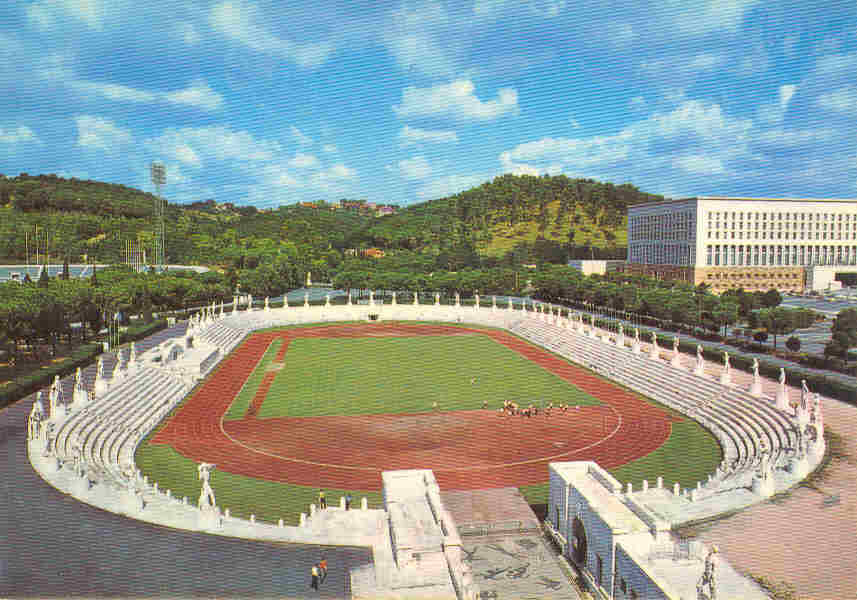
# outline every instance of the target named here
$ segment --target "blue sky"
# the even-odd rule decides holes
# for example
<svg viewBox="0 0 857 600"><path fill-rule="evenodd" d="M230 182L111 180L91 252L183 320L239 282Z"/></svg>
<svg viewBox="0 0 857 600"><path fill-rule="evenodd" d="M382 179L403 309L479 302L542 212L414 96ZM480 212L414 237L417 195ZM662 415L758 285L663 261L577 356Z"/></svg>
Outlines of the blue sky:
<svg viewBox="0 0 857 600"><path fill-rule="evenodd" d="M155 159L167 165L166 196L173 202L213 199L268 208L304 200L356 198L404 205L455 193L504 173L556 173L635 185L646 191L674 197L702 195L857 197L857 4L852 0L793 3L744 1L576 2L561 0L462 0L454 2L301 1L37 0L2 3L0 18L0 174L48 173L120 183L149 190L148 164Z"/></svg>

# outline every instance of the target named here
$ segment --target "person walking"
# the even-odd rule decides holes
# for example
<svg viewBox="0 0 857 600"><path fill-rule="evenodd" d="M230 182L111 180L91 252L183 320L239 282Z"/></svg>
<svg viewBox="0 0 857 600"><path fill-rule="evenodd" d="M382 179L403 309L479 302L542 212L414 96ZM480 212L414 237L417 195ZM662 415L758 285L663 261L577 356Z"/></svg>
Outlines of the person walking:
<svg viewBox="0 0 857 600"><path fill-rule="evenodd" d="M350 508L352 501L352 497L350 493L351 492L347 492L345 498L345 510L350 510Z"/></svg>
<svg viewBox="0 0 857 600"><path fill-rule="evenodd" d="M314 564L311 569L311 589L318 591L319 587L319 569L317 565L318 564Z"/></svg>
<svg viewBox="0 0 857 600"><path fill-rule="evenodd" d="M320 583L324 583L327 577L328 569L327 560L323 557L319 564L320 574Z"/></svg>
<svg viewBox="0 0 857 600"><path fill-rule="evenodd" d="M319 505L320 509L326 509L327 505L325 493L323 489L320 489L318 496Z"/></svg>

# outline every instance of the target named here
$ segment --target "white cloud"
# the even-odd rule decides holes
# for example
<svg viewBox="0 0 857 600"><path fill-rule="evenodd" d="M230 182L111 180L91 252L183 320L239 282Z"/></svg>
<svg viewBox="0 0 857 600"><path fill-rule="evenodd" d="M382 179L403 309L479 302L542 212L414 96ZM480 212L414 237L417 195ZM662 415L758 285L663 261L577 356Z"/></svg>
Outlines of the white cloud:
<svg viewBox="0 0 857 600"><path fill-rule="evenodd" d="M96 94L112 100L147 103L153 102L157 99L157 95L151 92L117 84L96 82L81 80L71 80L67 83L76 90L89 94Z"/></svg>
<svg viewBox="0 0 857 600"><path fill-rule="evenodd" d="M644 119L633 123L614 135L579 138L546 138L521 144L500 154L499 159L504 171L535 174L556 172L591 173L593 169L620 168L642 168L646 165L661 165L666 161L672 168L691 173L726 173L729 160L754 157L748 146L752 122L747 119L734 119L725 115L717 104L688 100L669 113L655 113Z"/></svg>
<svg viewBox="0 0 857 600"><path fill-rule="evenodd" d="M416 156L411 158L402 160L394 165L389 165L386 167L388 171L395 173L406 179L416 180L420 179L424 179L432 173L432 169L427 159L423 156Z"/></svg>
<svg viewBox="0 0 857 600"><path fill-rule="evenodd" d="M110 151L115 150L121 145L129 142L133 139L130 130L119 127L110 119L88 115L80 115L75 118L78 131L77 145L84 147L97 148Z"/></svg>
<svg viewBox="0 0 857 600"><path fill-rule="evenodd" d="M673 165L677 168L689 173L699 175L712 175L725 173L725 169L721 159L714 157L695 154L673 158Z"/></svg>
<svg viewBox="0 0 857 600"><path fill-rule="evenodd" d="M319 160L313 155L302 153L298 153L287 163L291 166L297 168L309 168L319 166Z"/></svg>
<svg viewBox="0 0 857 600"><path fill-rule="evenodd" d="M542 17L552 18L558 16L565 8L567 4L567 0L524 0L520 2L507 0L475 0L472 13L478 17L489 17L493 18L499 16L502 12L508 8L519 8L523 7L527 9L529 13Z"/></svg>
<svg viewBox="0 0 857 600"><path fill-rule="evenodd" d="M167 101L177 104L183 104L197 107L205 110L212 111L219 109L223 104L223 96L214 90L204 80L196 80L187 88L173 92L167 93L164 96Z"/></svg>
<svg viewBox="0 0 857 600"><path fill-rule="evenodd" d="M218 160L233 160L249 162L261 162L273 160L280 155L282 149L276 141L261 140L246 131L234 131L227 126L207 126L196 128L187 127L177 129L169 128L161 136L148 140L144 143L148 149L187 165L199 167L208 157Z"/></svg>
<svg viewBox="0 0 857 600"><path fill-rule="evenodd" d="M458 142L458 137L455 131L449 130L427 130L409 126L405 124L399 132L398 137L402 141L403 145L407 145L422 142L440 143L445 142Z"/></svg>
<svg viewBox="0 0 857 600"><path fill-rule="evenodd" d="M298 142L303 145L308 145L313 143L312 138L302 132L301 130L294 126L290 126L290 133Z"/></svg>
<svg viewBox="0 0 857 600"><path fill-rule="evenodd" d="M382 31L382 41L401 69L408 71L415 70L432 77L450 77L459 71L460 34L448 31L453 23L444 6L436 2L422 2L409 5L404 5L392 11L389 19Z"/></svg>
<svg viewBox="0 0 857 600"><path fill-rule="evenodd" d="M635 110L635 111L644 109L646 106L646 99L642 96L638 95L631 98L628 102L628 106L631 110Z"/></svg>
<svg viewBox="0 0 857 600"><path fill-rule="evenodd" d="M817 104L825 109L837 112L853 112L857 113L857 87L850 85L819 96L817 100Z"/></svg>
<svg viewBox="0 0 857 600"><path fill-rule="evenodd" d="M698 53L686 58L681 57L653 60L644 60L640 65L641 69L650 76L674 78L678 76L686 77L704 72L712 72L725 62L725 58L721 53Z"/></svg>
<svg viewBox="0 0 857 600"><path fill-rule="evenodd" d="M446 84L441 84L428 88L407 87L403 91L401 104L392 107L400 118L431 116L438 116L461 120L492 120L507 114L518 114L517 91L509 87L498 89L497 99L482 101L474 95L475 86L471 81L462 79Z"/></svg>
<svg viewBox="0 0 857 600"><path fill-rule="evenodd" d="M354 169L350 168L343 164L339 163L334 165L326 171L324 176L333 179L354 179L356 176L356 172Z"/></svg>
<svg viewBox="0 0 857 600"><path fill-rule="evenodd" d="M745 13L747 13L759 0L704 0L700 2L688 3L683 0L671 0L659 4L660 8L681 34L700 35L718 31L737 31L743 21Z"/></svg>
<svg viewBox="0 0 857 600"><path fill-rule="evenodd" d="M26 126L20 125L14 129L8 129L0 128L0 143L5 143L34 142L38 143L40 141L31 129Z"/></svg>
<svg viewBox="0 0 857 600"><path fill-rule="evenodd" d="M421 199L425 200L446 197L477 186L491 179L490 175L475 175L448 175L433 180L421 186L417 192L417 196Z"/></svg>
<svg viewBox="0 0 857 600"><path fill-rule="evenodd" d="M101 29L108 4L105 0L39 0L28 5L26 11L28 19L40 29L46 29L66 24L70 18L81 21L91 28Z"/></svg>
<svg viewBox="0 0 857 600"><path fill-rule="evenodd" d="M209 17L210 24L215 31L256 51L288 59L303 67L310 68L318 67L325 62L334 49L330 42L298 43L277 35L268 30L264 24L272 20L270 16L263 15L255 3L241 0L223 1L212 8Z"/></svg>
<svg viewBox="0 0 857 600"><path fill-rule="evenodd" d="M324 152L329 153L333 153L337 152L338 149L336 145L332 144L324 144L322 148Z"/></svg>
<svg viewBox="0 0 857 600"><path fill-rule="evenodd" d="M764 104L758 107L757 114L761 121L768 124L778 124L782 122L790 102L799 87L793 84L781 85L778 91L778 97L776 101Z"/></svg>
<svg viewBox="0 0 857 600"><path fill-rule="evenodd" d="M801 146L831 140L834 136L833 131L829 129L784 130L780 129L773 129L759 133L755 137L755 141L765 145L787 148Z"/></svg>
<svg viewBox="0 0 857 600"><path fill-rule="evenodd" d="M201 36L196 28L192 23L184 22L180 22L175 25L174 30L175 36L182 40L187 46L194 46L201 41Z"/></svg>

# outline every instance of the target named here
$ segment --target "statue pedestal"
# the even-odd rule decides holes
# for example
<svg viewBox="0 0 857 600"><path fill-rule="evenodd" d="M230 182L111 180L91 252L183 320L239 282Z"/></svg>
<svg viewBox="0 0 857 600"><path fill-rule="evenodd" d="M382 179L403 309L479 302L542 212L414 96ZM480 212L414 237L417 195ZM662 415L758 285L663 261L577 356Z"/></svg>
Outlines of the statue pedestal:
<svg viewBox="0 0 857 600"><path fill-rule="evenodd" d="M753 397L760 398L762 395L762 385L760 381L754 381L750 387L749 392Z"/></svg>
<svg viewBox="0 0 857 600"><path fill-rule="evenodd" d="M675 352L670 362L671 366L672 366L676 368L682 368L682 364L681 357L680 353L676 352Z"/></svg>
<svg viewBox="0 0 857 600"><path fill-rule="evenodd" d="M632 345L632 352L635 354L640 354L641 352L641 346L639 342L638 341L634 341Z"/></svg>
<svg viewBox="0 0 857 600"><path fill-rule="evenodd" d="M694 368L694 374L698 376L704 376L704 363L700 364L697 364Z"/></svg>
<svg viewBox="0 0 857 600"><path fill-rule="evenodd" d="M809 423L810 419L809 411L802 408L799 404L796 409L796 413L795 417L802 429L806 427Z"/></svg>
<svg viewBox="0 0 857 600"><path fill-rule="evenodd" d="M780 410L787 411L789 407L789 399L788 392L781 389L777 391L776 398L776 407Z"/></svg>
<svg viewBox="0 0 857 600"><path fill-rule="evenodd" d="M198 526L202 529L207 530L219 529L221 527L222 521L218 507L214 507L209 509L199 511L197 521Z"/></svg>
<svg viewBox="0 0 857 600"><path fill-rule="evenodd" d="M617 347L622 348L624 347L624 336L623 334L619 334L616 338L616 343Z"/></svg>
<svg viewBox="0 0 857 600"><path fill-rule="evenodd" d="M775 491L774 478L769 474L766 478L757 473L754 477L752 484L752 492L764 498L769 498L774 495Z"/></svg>
<svg viewBox="0 0 857 600"><path fill-rule="evenodd" d="M731 375L728 371L723 371L720 376L719 380L720 384L726 386L731 385Z"/></svg>
<svg viewBox="0 0 857 600"><path fill-rule="evenodd" d="M659 360L660 354L660 352L658 348L654 346L652 346L649 351L649 358L653 360Z"/></svg>
<svg viewBox="0 0 857 600"><path fill-rule="evenodd" d="M595 326L591 326L588 331L588 336L593 339L597 338L597 334Z"/></svg>
<svg viewBox="0 0 857 600"><path fill-rule="evenodd" d="M123 495L122 502L122 506L127 515L135 515L143 511L144 505L142 493L139 493L135 490L127 490Z"/></svg>
<svg viewBox="0 0 857 600"><path fill-rule="evenodd" d="M59 403L55 405L53 413L50 415L50 419L53 423L57 423L61 421L67 417L68 413L65 405Z"/></svg>
<svg viewBox="0 0 857 600"><path fill-rule="evenodd" d="M790 460L789 467L792 474L800 479L804 478L811 472L811 466L808 457L804 456L799 458L794 458Z"/></svg>
<svg viewBox="0 0 857 600"><path fill-rule="evenodd" d="M81 477L76 477L73 483L72 488L72 495L79 497L83 496L83 497L87 496L90 490L90 484L89 479L86 475Z"/></svg>

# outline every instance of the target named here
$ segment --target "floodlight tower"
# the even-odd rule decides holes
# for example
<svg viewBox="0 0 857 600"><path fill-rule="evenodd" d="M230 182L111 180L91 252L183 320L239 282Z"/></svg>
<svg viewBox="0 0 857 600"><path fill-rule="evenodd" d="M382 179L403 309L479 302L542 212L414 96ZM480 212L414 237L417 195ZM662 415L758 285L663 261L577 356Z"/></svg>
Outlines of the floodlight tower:
<svg viewBox="0 0 857 600"><path fill-rule="evenodd" d="M151 165L151 180L155 185L156 189L156 193L154 201L154 221L153 225L154 229L154 251L153 262L156 268L164 269L165 257L165 237L164 214L164 203L161 197L161 186L166 183L166 174L165 167L162 163L153 162Z"/></svg>

